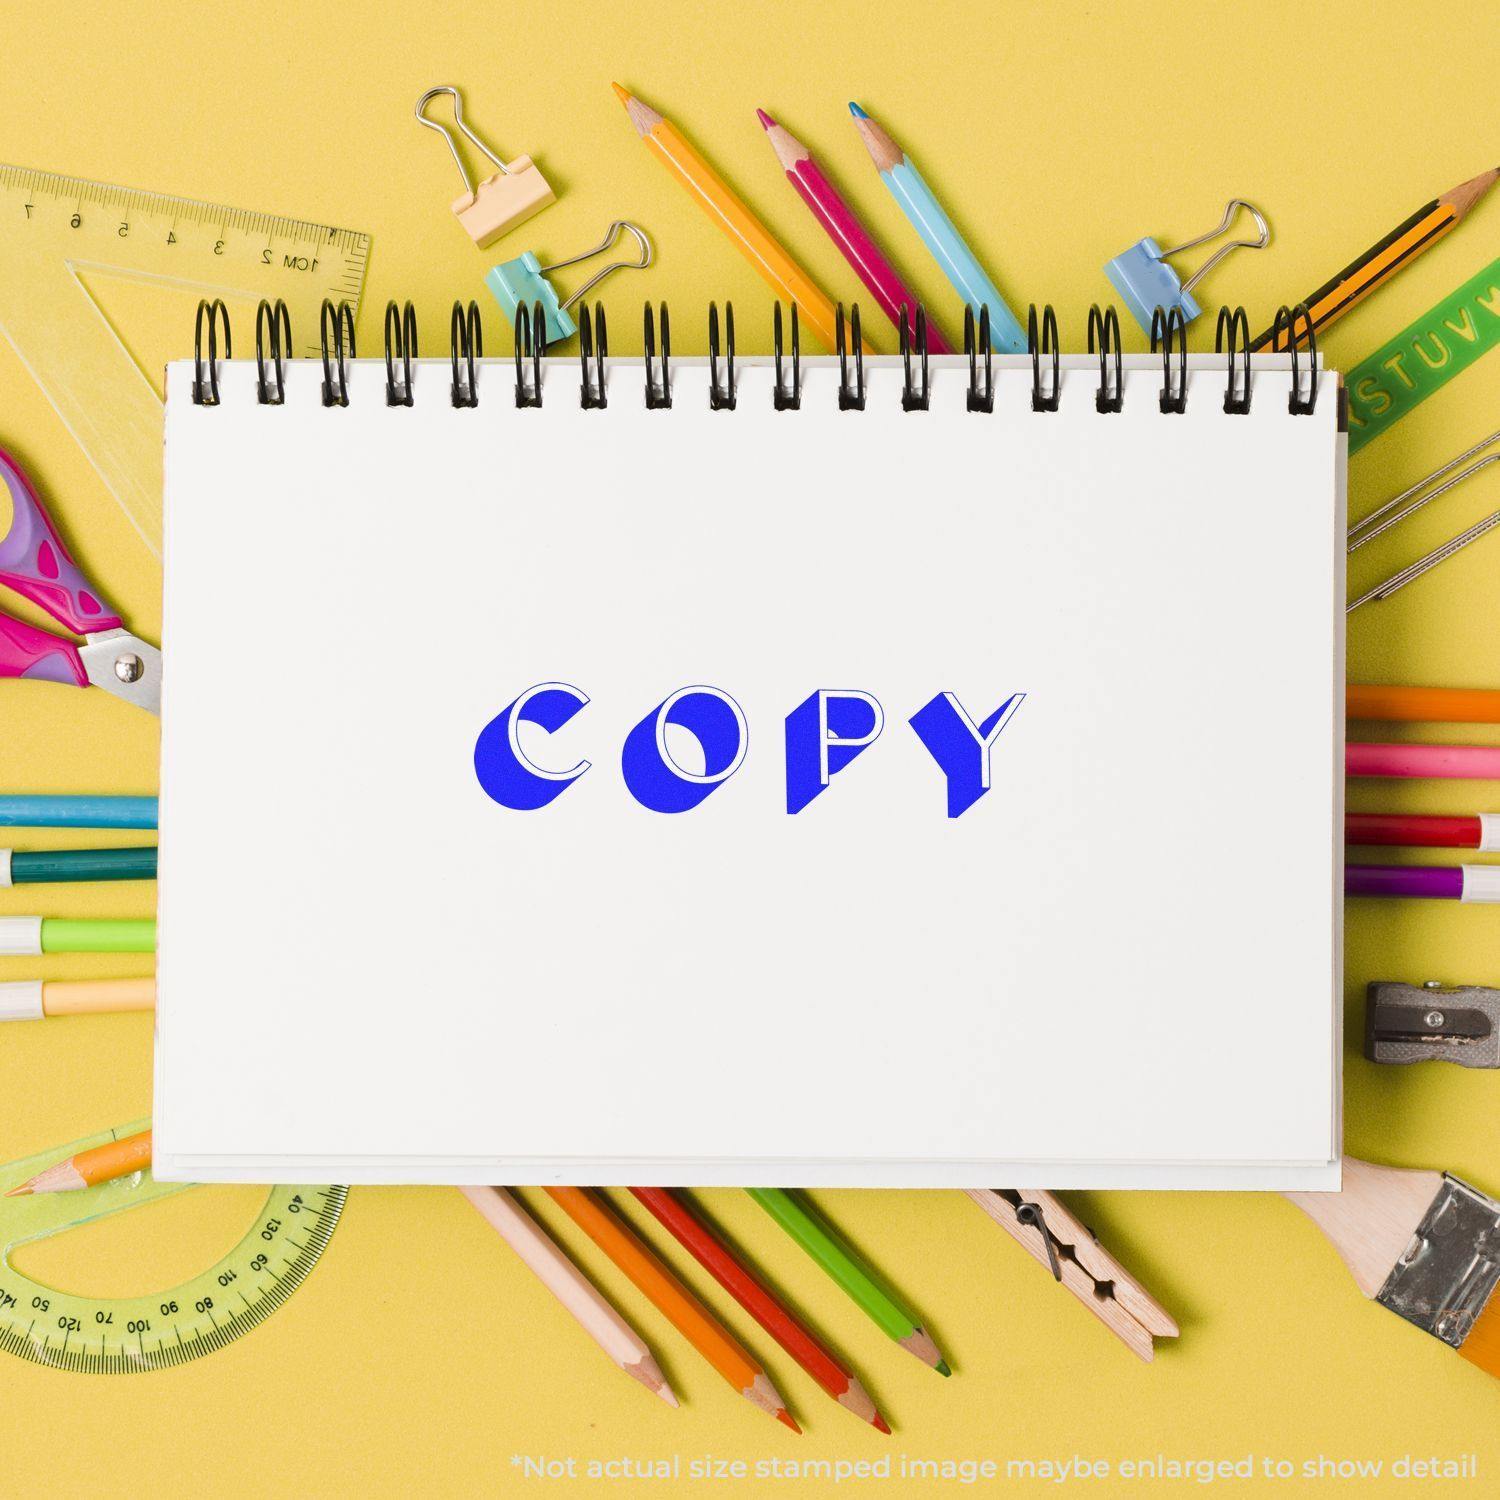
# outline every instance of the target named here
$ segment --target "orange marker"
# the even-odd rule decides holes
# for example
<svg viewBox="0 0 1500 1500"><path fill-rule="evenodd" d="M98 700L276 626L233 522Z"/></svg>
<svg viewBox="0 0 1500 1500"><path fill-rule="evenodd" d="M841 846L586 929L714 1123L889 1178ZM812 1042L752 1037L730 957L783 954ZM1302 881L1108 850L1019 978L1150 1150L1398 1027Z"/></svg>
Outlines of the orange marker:
<svg viewBox="0 0 1500 1500"><path fill-rule="evenodd" d="M761 1365L629 1227L613 1216L598 1198L578 1187L547 1187L549 1196L739 1393L797 1433L801 1431Z"/></svg>
<svg viewBox="0 0 1500 1500"><path fill-rule="evenodd" d="M712 219L726 233L779 297L795 303L803 321L810 325L829 351L836 347L836 306L796 263L754 213L672 123L616 82L612 86L642 139ZM867 341L862 341L865 354L875 353Z"/></svg>
<svg viewBox="0 0 1500 1500"><path fill-rule="evenodd" d="M8 1191L6 1196L76 1191L148 1169L152 1159L152 1134L150 1130L83 1151L46 1169L19 1186Z"/></svg>
<svg viewBox="0 0 1500 1500"><path fill-rule="evenodd" d="M1349 719L1415 722L1500 723L1500 690L1386 685L1349 684L1346 691L1346 712Z"/></svg>

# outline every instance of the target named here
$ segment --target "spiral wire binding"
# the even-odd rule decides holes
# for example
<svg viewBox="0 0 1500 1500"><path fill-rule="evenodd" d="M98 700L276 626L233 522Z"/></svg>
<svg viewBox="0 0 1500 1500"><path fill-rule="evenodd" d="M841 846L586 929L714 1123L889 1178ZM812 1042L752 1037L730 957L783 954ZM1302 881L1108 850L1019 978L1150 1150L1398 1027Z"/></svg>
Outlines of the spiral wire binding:
<svg viewBox="0 0 1500 1500"><path fill-rule="evenodd" d="M836 352L840 368L838 404L841 411L865 409L866 395L862 356L862 340L859 307L857 303L852 304L849 327L853 339L855 379L853 386L849 381L844 308L841 302L837 305L836 328Z"/></svg>
<svg viewBox="0 0 1500 1500"><path fill-rule="evenodd" d="M717 304L711 302L709 309L709 341L710 375L709 403L711 410L735 410L737 402L735 366L735 344L733 311L732 304L726 301L724 327L727 350L726 371L726 385L721 389L719 377L720 328Z"/></svg>
<svg viewBox="0 0 1500 1500"><path fill-rule="evenodd" d="M540 407L543 403L541 368L540 362L545 350L545 314L541 303L538 299L529 310L524 303L518 304L514 321L515 405L518 409ZM528 357L531 361L532 375L528 385L524 363Z"/></svg>
<svg viewBox="0 0 1500 1500"><path fill-rule="evenodd" d="M1038 412L1056 412L1060 405L1060 355L1058 331L1055 314L1051 304L1045 305L1040 322L1040 338L1037 306L1031 303L1028 315L1028 348L1032 361L1032 410ZM1051 356L1051 376L1050 391L1044 395L1041 362L1044 355Z"/></svg>
<svg viewBox="0 0 1500 1500"><path fill-rule="evenodd" d="M783 375L783 325L781 305L779 301L774 305L773 320L773 332L775 371L773 402L775 411L799 410L801 405L800 343L797 305L793 302L790 315L791 333L791 387L786 388Z"/></svg>
<svg viewBox="0 0 1500 1500"><path fill-rule="evenodd" d="M666 302L660 304L661 355L660 360L660 383L658 387L656 376L656 323L649 301L644 308L645 405L649 409L669 409L672 404L669 361L670 355L669 315Z"/></svg>
<svg viewBox="0 0 1500 1500"><path fill-rule="evenodd" d="M1187 363L1186 324L1181 307L1173 307L1169 312L1158 306L1153 312L1150 340L1150 349L1153 354L1160 350L1163 358L1163 383L1159 400L1159 409L1165 414L1184 414L1186 409ZM1174 330L1177 338L1178 359L1175 384L1173 377L1172 347Z"/></svg>
<svg viewBox="0 0 1500 1500"><path fill-rule="evenodd" d="M1278 308L1270 341L1291 354L1290 414L1314 413L1320 386L1315 333L1307 303ZM259 405L285 405L287 360L293 355L290 316L284 300L259 302L256 318L256 392ZM194 331L193 402L211 407L221 403L219 360L231 358L231 319L222 298L198 303ZM414 304L390 301L384 314L386 405L410 408L415 404L415 367L419 354ZM349 406L349 364L357 357L351 304L324 299L321 311L322 405ZM1248 415L1254 390L1247 312L1238 306L1219 309L1214 352L1225 357L1224 412ZM1162 357L1163 376L1158 406L1163 413L1185 413L1188 372L1186 321L1180 308L1155 309L1149 349ZM1027 316L1033 411L1060 409L1061 353L1055 310L1033 304ZM1098 359L1099 379L1093 404L1101 414L1123 410L1123 352L1116 308L1094 304L1088 315L1088 353ZM451 321L452 404L460 408L478 407L478 368L484 352L478 303L455 301ZM515 406L522 408L542 406L542 363L547 353L544 308L539 302L518 307L515 322ZM904 304L899 322L903 411L930 410L929 329L923 304L916 305L914 319ZM603 305L579 305L580 404L585 410L607 407L607 331ZM737 410L738 376L732 303L725 302L722 324L716 302L709 305L709 403L712 410ZM838 410L866 410L867 395L859 305L837 306L835 348L839 366ZM965 307L964 350L968 362L967 411L993 413L995 390L989 309ZM645 405L651 410L672 407L669 309L665 302L644 308ZM780 302L773 305L774 410L800 410L802 403L799 314L795 303L790 310L790 379Z"/></svg>
<svg viewBox="0 0 1500 1500"><path fill-rule="evenodd" d="M416 317L413 304L408 300L400 310L393 299L387 303L384 327L386 378L386 406L410 408L414 405L413 362L418 353ZM396 377L396 361L401 363L402 377L399 384Z"/></svg>
<svg viewBox="0 0 1500 1500"><path fill-rule="evenodd" d="M338 302L337 307L328 299L323 300L320 317L320 339L323 370L322 403L325 407L348 407L348 362L355 357L355 339L352 309L347 301ZM333 382L333 364L337 364L338 382L336 391ZM334 347L331 360L330 341Z"/></svg>
<svg viewBox="0 0 1500 1500"><path fill-rule="evenodd" d="M1103 309L1094 303L1089 311L1087 340L1089 353L1099 353L1099 382L1095 397L1095 410L1102 414L1117 414L1123 410L1123 376L1120 325L1113 304ZM1110 382L1111 363L1113 371L1113 387Z"/></svg>
<svg viewBox="0 0 1500 1500"><path fill-rule="evenodd" d="M479 403L477 384L477 362L483 355L482 326L478 305L472 299L465 308L461 302L455 300L450 318L451 402L455 408L475 409Z"/></svg>
<svg viewBox="0 0 1500 1500"><path fill-rule="evenodd" d="M1315 332L1307 304L1300 303L1290 309L1284 304L1278 309L1273 327L1271 349L1283 348L1280 342L1282 327L1286 327L1287 347L1291 355L1292 371L1291 391L1288 402L1288 409L1291 414L1312 414L1316 408L1319 381ZM1310 369L1304 396L1297 324L1299 317L1304 325Z"/></svg>
<svg viewBox="0 0 1500 1500"><path fill-rule="evenodd" d="M982 305L978 321L977 340L974 310L971 304L965 306L964 344L969 364L969 379L966 397L966 409L970 412L992 413L994 405L992 350L988 307ZM984 385L981 392L978 379L978 355L983 357Z"/></svg>
<svg viewBox="0 0 1500 1500"><path fill-rule="evenodd" d="M607 405L607 391L605 371L605 361L607 357L607 331L604 307L599 304L592 306L582 302L578 316L580 365L581 369L580 402L584 409L604 409ZM595 361L594 378L590 381L589 362L591 354Z"/></svg>
<svg viewBox="0 0 1500 1500"><path fill-rule="evenodd" d="M257 401L262 405L283 405L285 401L285 361L291 349L291 336L289 312L284 301L278 298L274 305L263 298L257 308L256 327ZM268 378L267 347L275 380L274 390Z"/></svg>
<svg viewBox="0 0 1500 1500"><path fill-rule="evenodd" d="M211 302L205 299L199 301L195 322L195 371L191 397L196 405L219 406L217 325L222 320L224 332L224 358L232 358L231 333L228 311L222 299L215 298ZM203 359L206 327L207 360Z"/></svg>
<svg viewBox="0 0 1500 1500"><path fill-rule="evenodd" d="M906 304L902 304L900 327L900 351L903 363L902 411L927 411L930 406L930 381L927 324L924 306L919 303L915 313L914 335L920 354L921 385L919 390L914 384L911 353L914 330L909 330Z"/></svg>
<svg viewBox="0 0 1500 1500"><path fill-rule="evenodd" d="M1215 335L1215 353L1227 353L1226 382L1223 410L1229 414L1249 414L1251 405L1250 339L1246 314L1242 305L1231 310L1227 307L1220 308ZM1236 363L1237 354L1239 358L1238 373Z"/></svg>

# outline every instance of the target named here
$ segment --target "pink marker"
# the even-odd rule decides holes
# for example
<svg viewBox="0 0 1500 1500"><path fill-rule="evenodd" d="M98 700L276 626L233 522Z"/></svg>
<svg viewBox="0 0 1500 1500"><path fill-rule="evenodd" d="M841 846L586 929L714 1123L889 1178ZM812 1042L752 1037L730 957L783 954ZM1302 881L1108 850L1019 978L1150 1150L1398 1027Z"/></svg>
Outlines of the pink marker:
<svg viewBox="0 0 1500 1500"><path fill-rule="evenodd" d="M907 307L908 326L914 330L918 300L806 148L762 109L756 111L788 179L896 328L900 327L902 306ZM953 349L929 315L927 322L928 349L932 354L951 354Z"/></svg>
<svg viewBox="0 0 1500 1500"><path fill-rule="evenodd" d="M1500 747L1477 745L1447 745L1350 742L1346 746L1346 772L1349 776L1368 777L1500 779Z"/></svg>

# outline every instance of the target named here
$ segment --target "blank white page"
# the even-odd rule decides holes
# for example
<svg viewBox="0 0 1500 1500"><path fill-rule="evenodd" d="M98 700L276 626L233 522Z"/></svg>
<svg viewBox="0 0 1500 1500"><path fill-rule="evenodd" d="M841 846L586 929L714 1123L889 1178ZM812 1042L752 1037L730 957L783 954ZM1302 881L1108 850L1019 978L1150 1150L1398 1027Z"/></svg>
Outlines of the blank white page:
<svg viewBox="0 0 1500 1500"><path fill-rule="evenodd" d="M671 410L645 410L639 361L611 362L607 410L581 409L576 360L548 364L541 409L517 410L511 361L483 365L478 409L452 407L447 360L419 365L413 409L388 409L382 361L353 364L347 409L323 408L317 362L292 364L283 407L257 404L254 361L225 365L219 407L192 404L190 363L169 369L156 1162L158 1176L193 1180L1331 1188L1338 1180L1344 507L1336 379L1325 374L1315 415L1289 416L1286 361L1256 359L1251 414L1225 414L1223 360L1194 360L1184 415L1159 411L1160 362L1128 360L1122 413L1095 411L1096 364L1066 361L1058 412L1031 410L1029 361L998 360L995 412L965 411L963 362L934 362L931 410L903 412L899 361L867 362L868 408L839 412L835 362L805 361L802 409L774 412L767 364L741 360L737 410L710 411L703 365L677 361Z"/></svg>

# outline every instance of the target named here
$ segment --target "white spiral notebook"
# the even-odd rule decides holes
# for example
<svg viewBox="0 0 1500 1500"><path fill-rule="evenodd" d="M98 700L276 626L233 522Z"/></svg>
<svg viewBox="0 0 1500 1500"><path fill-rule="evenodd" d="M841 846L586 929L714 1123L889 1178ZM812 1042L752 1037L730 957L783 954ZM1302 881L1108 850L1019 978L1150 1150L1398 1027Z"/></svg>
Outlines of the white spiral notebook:
<svg viewBox="0 0 1500 1500"><path fill-rule="evenodd" d="M168 370L159 1002L154 1119L157 1175L191 1180L1244 1188L1335 1187L1339 1154L1345 440L1337 378L1324 372L1310 413L1292 414L1289 359L1255 356L1248 413L1225 412L1225 358L1192 355L1180 411L1161 411L1162 357L1127 357L1118 412L1097 410L1099 359L1064 357L1057 387L1026 358L996 358L992 410L970 410L968 363L933 359L927 407L904 410L901 359L866 360L863 409L840 410L838 360L803 359L799 405L776 410L771 360L739 359L732 408L712 409L706 361L672 361L669 408L648 409L640 359L607 362L604 407L584 406L577 359L544 361L539 406L519 406L513 361L480 361L474 406L454 406L449 359L418 361L407 407L400 361L355 360L327 406L320 362L289 362L280 405L252 359L216 365L218 404L196 404L194 361Z"/></svg>

